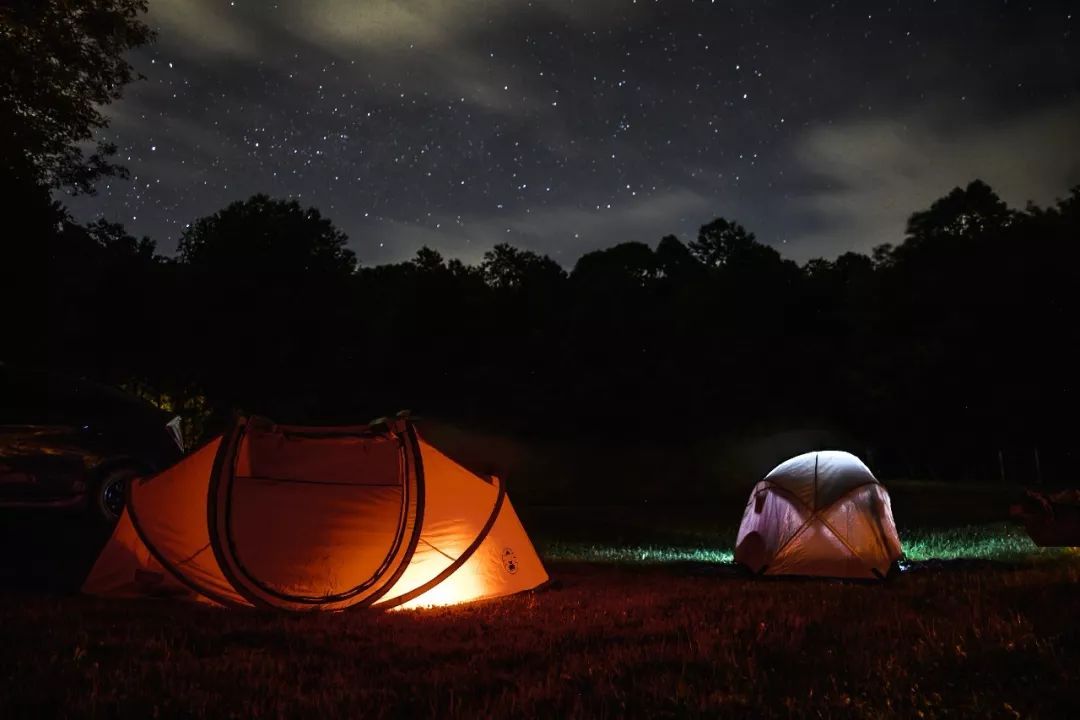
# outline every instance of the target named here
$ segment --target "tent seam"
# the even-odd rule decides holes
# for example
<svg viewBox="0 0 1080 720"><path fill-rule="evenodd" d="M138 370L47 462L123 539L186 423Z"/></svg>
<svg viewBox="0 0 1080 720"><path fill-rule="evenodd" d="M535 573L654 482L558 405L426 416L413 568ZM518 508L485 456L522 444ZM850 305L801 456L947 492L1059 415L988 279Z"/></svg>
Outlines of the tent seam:
<svg viewBox="0 0 1080 720"><path fill-rule="evenodd" d="M452 562L457 559L447 553L443 551L434 545L430 542L421 537L419 541L446 558Z"/></svg>

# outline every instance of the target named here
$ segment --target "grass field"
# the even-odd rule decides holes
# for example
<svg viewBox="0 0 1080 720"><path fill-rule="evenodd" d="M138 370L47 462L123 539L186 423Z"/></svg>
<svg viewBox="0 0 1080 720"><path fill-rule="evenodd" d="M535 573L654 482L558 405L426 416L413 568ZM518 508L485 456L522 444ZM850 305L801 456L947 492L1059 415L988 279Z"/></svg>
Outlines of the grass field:
<svg viewBox="0 0 1080 720"><path fill-rule="evenodd" d="M554 583L540 592L463 607L384 613L364 612L296 617L222 610L167 601L104 602L53 589L14 587L10 572L0 596L0 717L53 717L517 717L1080 717L1080 595L1080 557L1070 551L1037 550L1019 529L1000 522L1000 493L968 494L948 507L957 490L911 486L893 492L909 562L907 570L883 584L743 578L728 562L739 510L726 507L521 508L521 513L548 563Z"/></svg>

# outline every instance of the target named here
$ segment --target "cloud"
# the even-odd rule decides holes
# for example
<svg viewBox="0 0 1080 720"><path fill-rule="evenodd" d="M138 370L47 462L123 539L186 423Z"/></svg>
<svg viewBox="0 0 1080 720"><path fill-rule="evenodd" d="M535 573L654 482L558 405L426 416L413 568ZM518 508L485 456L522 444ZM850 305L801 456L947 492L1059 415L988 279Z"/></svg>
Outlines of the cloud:
<svg viewBox="0 0 1080 720"><path fill-rule="evenodd" d="M678 188L610 210L584 209L575 204L544 208L532 211L509 212L504 215L434 216L422 225L392 221L357 223L358 232L352 233L354 248L365 265L403 261L411 258L420 247L427 245L467 263L478 263L484 252L501 242L547 254L567 268L571 268L582 254L622 242L637 241L655 245L661 237L689 220L700 224L700 218L708 217L713 200L691 190Z"/></svg>
<svg viewBox="0 0 1080 720"><path fill-rule="evenodd" d="M177 46L187 46L193 51L248 57L252 56L257 48L256 34L253 27L242 14L235 12L235 7L219 0L171 0L164 2L151 2L146 22L158 32L160 37L168 38L170 44Z"/></svg>
<svg viewBox="0 0 1080 720"><path fill-rule="evenodd" d="M572 24L607 24L613 15L611 2L590 2L587 7L562 0L362 0L305 0L301 3L289 3L290 23L312 40L323 43L334 41L348 45L385 51L447 49L467 44L470 39L507 26L527 27L529 17L547 13Z"/></svg>
<svg viewBox="0 0 1080 720"><path fill-rule="evenodd" d="M979 126L966 126L966 130L946 129L927 120L941 114L940 109L925 109L901 119L844 122L810 128L795 148L795 161L815 178L814 187L792 198L796 226L801 221L806 230L794 233L784 252L800 261L817 256L832 256L850 249L866 251L881 243L902 241L907 217L913 212L925 208L955 187L965 185L976 177L987 182L1012 206L1022 207L1030 200L1040 204L1050 203L1080 181L1080 103L1074 102Z"/></svg>
<svg viewBox="0 0 1080 720"><path fill-rule="evenodd" d="M464 28L479 13L499 8L500 4L482 0L474 0L463 2L445 2L441 0L369 0L365 2L350 0L316 0L294 9L293 16L297 28L311 39L319 43L334 42L355 47L387 51L419 46L421 50L453 44Z"/></svg>
<svg viewBox="0 0 1080 720"><path fill-rule="evenodd" d="M519 115L538 106L512 59L502 55L506 37L525 32L532 18L551 14L573 22L587 22L587 17L564 10L565 3L550 0L529 3L504 0L364 0L311 0L289 6L287 26L304 42L348 60L365 59L365 65L376 65L387 84L372 85L395 95L401 89L417 91L441 100L462 98L486 110L505 115ZM491 49L499 45L498 54Z"/></svg>
<svg viewBox="0 0 1080 720"><path fill-rule="evenodd" d="M526 81L520 58L504 55L507 37L524 36L534 22L552 21L574 27L605 27L612 17L607 3L594 3L585 8L557 0L284 0L271 5L253 0L173 0L152 3L147 22L159 32L159 46L172 55L180 54L195 62L241 61L276 68L282 75L292 70L298 58L324 57L356 65L356 70L341 77L344 89L359 84L393 98L404 92L442 101L462 98L476 106L501 115L519 115L549 107L534 97L535 80Z"/></svg>

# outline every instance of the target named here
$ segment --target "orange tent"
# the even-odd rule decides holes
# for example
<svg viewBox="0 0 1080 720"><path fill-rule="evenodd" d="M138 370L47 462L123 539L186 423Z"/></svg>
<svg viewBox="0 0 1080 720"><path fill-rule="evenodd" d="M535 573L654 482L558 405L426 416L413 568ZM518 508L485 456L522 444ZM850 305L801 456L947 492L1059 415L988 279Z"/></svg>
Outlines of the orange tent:
<svg viewBox="0 0 1080 720"><path fill-rule="evenodd" d="M108 597L183 594L226 606L254 606L293 610L336 610L359 606L383 607L443 605L506 595L538 587L549 579L498 478L481 479L421 439L408 418L367 426L337 427L283 426L254 418L238 421L233 428L159 475L132 482L126 510L82 587L86 593Z"/></svg>

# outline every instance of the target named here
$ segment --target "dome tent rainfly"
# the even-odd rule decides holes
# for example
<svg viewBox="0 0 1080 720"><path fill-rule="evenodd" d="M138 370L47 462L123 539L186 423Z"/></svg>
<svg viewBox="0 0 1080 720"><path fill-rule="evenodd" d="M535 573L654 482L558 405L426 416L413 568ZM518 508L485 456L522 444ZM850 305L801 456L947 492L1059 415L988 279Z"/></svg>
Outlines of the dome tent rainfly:
<svg viewBox="0 0 1080 720"><path fill-rule="evenodd" d="M889 495L863 462L851 454L839 451L821 451L799 455L780 464L755 486L745 509L736 542L735 561L760 574L822 576L845 578L884 578L894 561L900 558L902 551L892 514Z"/></svg>
<svg viewBox="0 0 1080 720"><path fill-rule="evenodd" d="M502 596L534 588L549 579L498 478L487 480L465 469L419 437L413 423L404 416L391 421L365 426L335 427L282 426L257 418L239 419L232 429L162 473L130 483L127 507L82 587L85 593L110 597L183 594L227 606L254 606L293 610L336 610L360 606L383 607L442 605Z"/></svg>

